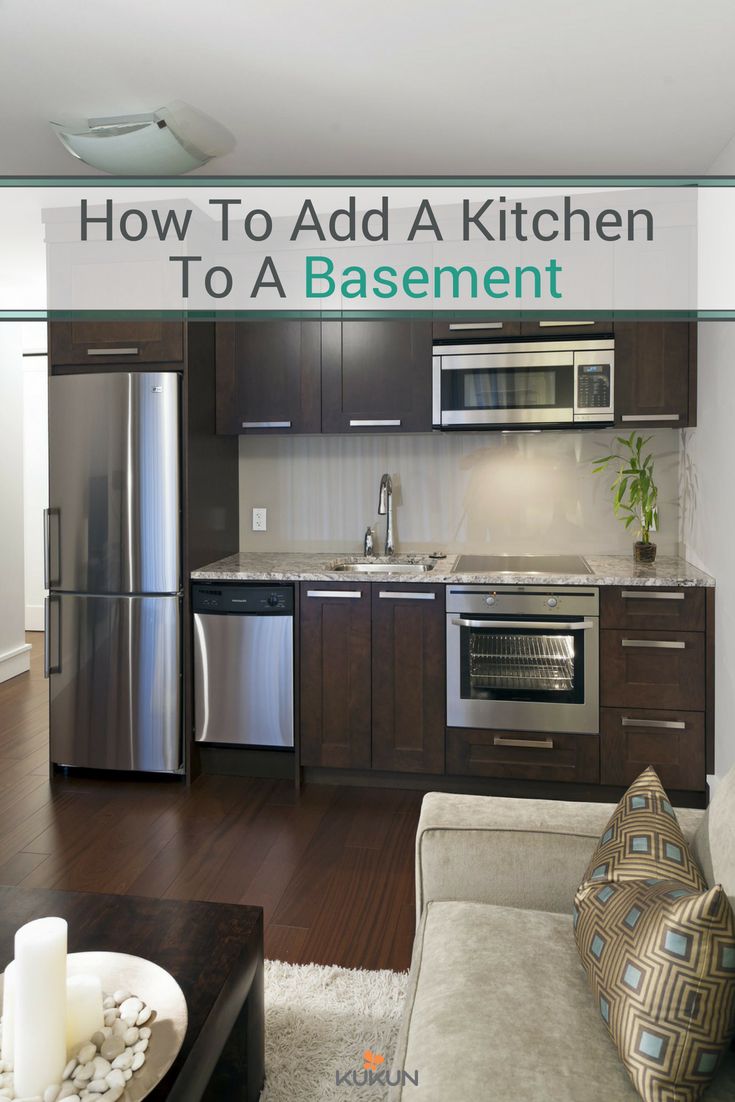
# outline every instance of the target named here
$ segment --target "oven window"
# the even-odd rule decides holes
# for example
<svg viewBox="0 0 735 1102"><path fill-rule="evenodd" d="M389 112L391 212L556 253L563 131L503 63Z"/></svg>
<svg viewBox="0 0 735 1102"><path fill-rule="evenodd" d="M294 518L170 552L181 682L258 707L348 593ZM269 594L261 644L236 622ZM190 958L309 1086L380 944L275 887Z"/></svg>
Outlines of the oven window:
<svg viewBox="0 0 735 1102"><path fill-rule="evenodd" d="M546 630L462 628L460 633L461 659L461 694L463 699L494 699L564 703L582 703L584 699L584 632L570 632Z"/></svg>
<svg viewBox="0 0 735 1102"><path fill-rule="evenodd" d="M471 371L463 374L463 409L514 409L555 408L557 404L557 369L502 370L489 370Z"/></svg>

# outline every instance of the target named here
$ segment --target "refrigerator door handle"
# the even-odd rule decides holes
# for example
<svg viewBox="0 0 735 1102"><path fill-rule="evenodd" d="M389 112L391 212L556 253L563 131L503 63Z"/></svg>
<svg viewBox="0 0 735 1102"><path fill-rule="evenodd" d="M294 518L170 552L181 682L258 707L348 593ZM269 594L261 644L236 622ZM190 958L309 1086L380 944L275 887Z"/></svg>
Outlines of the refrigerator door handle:
<svg viewBox="0 0 735 1102"><path fill-rule="evenodd" d="M44 676L47 680L51 675L61 673L60 654L60 626L61 608L58 596L51 595L44 598ZM56 662L52 665L51 656L52 608L55 604L57 610L56 623L57 627L56 634Z"/></svg>
<svg viewBox="0 0 735 1102"><path fill-rule="evenodd" d="M59 508L44 508L44 588L48 589L60 584L59 542L58 538L59 532L60 512ZM57 528L56 574L52 576L51 523L51 517L56 518Z"/></svg>

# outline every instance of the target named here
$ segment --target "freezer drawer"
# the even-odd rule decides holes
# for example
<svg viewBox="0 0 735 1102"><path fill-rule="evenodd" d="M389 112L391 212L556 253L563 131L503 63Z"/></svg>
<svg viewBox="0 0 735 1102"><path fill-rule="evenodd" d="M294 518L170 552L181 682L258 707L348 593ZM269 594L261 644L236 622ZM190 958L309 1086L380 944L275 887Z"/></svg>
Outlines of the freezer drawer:
<svg viewBox="0 0 735 1102"><path fill-rule="evenodd" d="M294 704L293 617L286 615L216 615L194 613L195 695L195 739L201 742L266 747L292 748L294 744Z"/></svg>
<svg viewBox="0 0 735 1102"><path fill-rule="evenodd" d="M148 373L110 372L51 377L49 385L49 508L46 520L47 589L87 593L177 593L180 589L180 519L179 376L172 372Z"/></svg>
<svg viewBox="0 0 735 1102"><path fill-rule="evenodd" d="M47 602L47 665L50 687L50 732L51 762L65 766L176 773L182 766L180 597L132 597L53 594Z"/></svg>

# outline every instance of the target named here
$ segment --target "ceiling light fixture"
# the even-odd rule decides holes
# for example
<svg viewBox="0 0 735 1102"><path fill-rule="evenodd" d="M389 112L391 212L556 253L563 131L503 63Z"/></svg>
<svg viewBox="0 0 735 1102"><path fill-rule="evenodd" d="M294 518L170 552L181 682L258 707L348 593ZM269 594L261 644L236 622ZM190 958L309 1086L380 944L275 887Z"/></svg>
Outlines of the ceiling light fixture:
<svg viewBox="0 0 735 1102"><path fill-rule="evenodd" d="M55 122L50 125L68 152L85 163L112 175L167 176L186 173L231 150L235 143L231 133L212 118L183 102L176 102L148 113Z"/></svg>

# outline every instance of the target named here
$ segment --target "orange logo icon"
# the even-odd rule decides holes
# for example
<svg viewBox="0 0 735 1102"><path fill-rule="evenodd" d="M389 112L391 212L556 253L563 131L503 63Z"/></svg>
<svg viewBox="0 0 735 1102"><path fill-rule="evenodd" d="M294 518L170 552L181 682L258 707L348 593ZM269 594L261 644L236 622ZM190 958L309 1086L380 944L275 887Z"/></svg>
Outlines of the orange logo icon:
<svg viewBox="0 0 735 1102"><path fill-rule="evenodd" d="M383 1055L378 1053L373 1053L370 1049L364 1051L364 1069L370 1071L377 1071L381 1064L383 1064L385 1059Z"/></svg>

